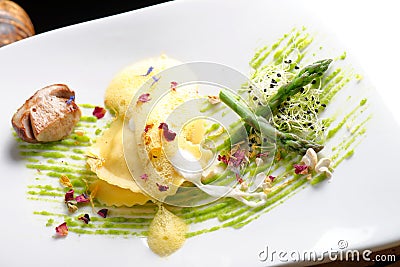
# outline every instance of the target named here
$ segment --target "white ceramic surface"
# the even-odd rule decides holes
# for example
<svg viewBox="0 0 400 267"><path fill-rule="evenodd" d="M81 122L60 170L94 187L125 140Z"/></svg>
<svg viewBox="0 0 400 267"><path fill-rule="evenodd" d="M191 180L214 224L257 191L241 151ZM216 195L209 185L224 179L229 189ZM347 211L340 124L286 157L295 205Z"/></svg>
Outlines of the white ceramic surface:
<svg viewBox="0 0 400 267"><path fill-rule="evenodd" d="M69 266L77 264L81 266L206 266L266 266L257 256L266 246L278 250L310 250L323 251L337 245L338 240L346 240L351 248L384 248L400 242L400 217L398 213L400 178L398 165L400 106L397 102L399 97L398 66L400 59L398 47L399 4L395 1L296 1L210 1L178 1L65 28L36 36L0 49L1 126L0 153L1 180L0 266ZM62 240L52 239L54 229L46 228L32 213L35 203L26 200L26 186L33 175L18 158L14 140L11 134L10 118L18 106L37 89L52 83L66 83L76 90L79 103L101 103L104 90L115 73L123 67L137 60L165 53L182 61L210 61L225 64L246 73L248 69L248 61L259 45L273 41L294 26L306 26L321 37L324 47L346 51L350 62L373 83L380 97L372 96L373 108L376 113L368 129L368 136L357 149L355 157L339 166L332 180L317 189L308 188L240 230L226 229L190 239L181 250L166 259L158 258L145 245L145 240L133 238L111 238L100 236L78 236L73 234Z"/></svg>

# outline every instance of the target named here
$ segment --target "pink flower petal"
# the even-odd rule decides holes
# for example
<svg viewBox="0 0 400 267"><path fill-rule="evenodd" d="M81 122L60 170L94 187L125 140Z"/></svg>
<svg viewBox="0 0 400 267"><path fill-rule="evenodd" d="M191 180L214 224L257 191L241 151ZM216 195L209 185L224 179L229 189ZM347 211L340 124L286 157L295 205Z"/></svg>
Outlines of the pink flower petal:
<svg viewBox="0 0 400 267"><path fill-rule="evenodd" d="M149 93L145 93L141 95L140 95L138 99L137 103L142 102L140 103L145 103L151 100L150 95Z"/></svg>
<svg viewBox="0 0 400 267"><path fill-rule="evenodd" d="M69 191L65 193L65 202L67 202L73 200L74 200L74 191L75 190L71 189Z"/></svg>
<svg viewBox="0 0 400 267"><path fill-rule="evenodd" d="M84 214L84 215L77 218L80 220L81 220L86 224L88 224L90 220L90 218L89 214Z"/></svg>
<svg viewBox="0 0 400 267"><path fill-rule="evenodd" d="M175 91L178 84L176 81L173 81L170 83L171 87L170 85L171 90Z"/></svg>
<svg viewBox="0 0 400 267"><path fill-rule="evenodd" d="M228 163L234 167L239 167L242 162L244 161L245 157L245 155L246 151L244 150L238 149L230 158Z"/></svg>
<svg viewBox="0 0 400 267"><path fill-rule="evenodd" d="M104 218L106 218L108 213L108 209L102 209L98 211L97 214Z"/></svg>
<svg viewBox="0 0 400 267"><path fill-rule="evenodd" d="M79 203L86 203L90 201L90 199L86 194L82 194L78 196L74 199Z"/></svg>
<svg viewBox="0 0 400 267"><path fill-rule="evenodd" d="M164 185L163 185L156 183L156 185L157 185L160 192L163 192L168 190L170 188L168 186Z"/></svg>
<svg viewBox="0 0 400 267"><path fill-rule="evenodd" d="M176 133L170 130L169 129L167 124L165 123L160 123L159 127L158 128L158 129L162 129L165 140L169 142L174 140L176 136Z"/></svg>
<svg viewBox="0 0 400 267"><path fill-rule="evenodd" d="M106 110L103 108L98 106L97 105L94 109L92 114L98 119L100 119L104 117L106 113Z"/></svg>
<svg viewBox="0 0 400 267"><path fill-rule="evenodd" d="M147 174L143 174L139 177L142 179L146 181L148 180L148 175Z"/></svg>
<svg viewBox="0 0 400 267"><path fill-rule="evenodd" d="M220 156L222 155L218 155L217 160L222 162L227 165L228 165L228 160L226 156L227 155Z"/></svg>
<svg viewBox="0 0 400 267"><path fill-rule="evenodd" d="M295 173L298 174L304 174L308 173L308 166L306 165L305 165L296 164L292 166L295 168Z"/></svg>
<svg viewBox="0 0 400 267"><path fill-rule="evenodd" d="M55 228L56 232L56 234L60 236L64 236L68 235L68 228L66 222L65 222L61 224Z"/></svg>

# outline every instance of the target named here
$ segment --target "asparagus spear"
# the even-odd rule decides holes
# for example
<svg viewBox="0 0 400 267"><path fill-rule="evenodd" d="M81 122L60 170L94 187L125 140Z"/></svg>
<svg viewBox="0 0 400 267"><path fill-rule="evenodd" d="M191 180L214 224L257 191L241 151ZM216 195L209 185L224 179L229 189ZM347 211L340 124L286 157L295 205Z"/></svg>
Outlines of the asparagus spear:
<svg viewBox="0 0 400 267"><path fill-rule="evenodd" d="M305 153L308 148L313 148L317 152L322 151L323 146L304 139L294 134L290 133L285 133L280 131L276 129L267 122L266 119L253 113L239 98L230 92L225 90L220 90L219 97L223 103L224 103L239 115L244 121L246 123L258 131L262 133L263 136L273 139L276 137L277 141L287 148L291 150L297 151L301 153Z"/></svg>
<svg viewBox="0 0 400 267"><path fill-rule="evenodd" d="M285 101L288 97L297 94L302 88L310 83L316 78L320 77L327 70L329 66L332 61L331 59L324 59L307 66L300 71L291 82L288 83L279 88L277 92L269 101L267 105L258 107L255 112L258 116L269 117L271 112L274 114L276 114L281 103Z"/></svg>

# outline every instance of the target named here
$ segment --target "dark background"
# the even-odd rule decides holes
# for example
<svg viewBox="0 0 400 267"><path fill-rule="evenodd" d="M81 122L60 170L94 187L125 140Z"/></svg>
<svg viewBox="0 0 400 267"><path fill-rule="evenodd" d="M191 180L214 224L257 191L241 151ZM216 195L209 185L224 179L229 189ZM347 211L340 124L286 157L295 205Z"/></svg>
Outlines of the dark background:
<svg viewBox="0 0 400 267"><path fill-rule="evenodd" d="M56 0L51 1L33 0L14 0L14 2L21 6L29 15L35 28L35 33L40 33L78 23L133 10L165 2L168 2L165 0L125 0L103 1L99 0L95 2L84 0L79 1L69 0L60 1Z"/></svg>

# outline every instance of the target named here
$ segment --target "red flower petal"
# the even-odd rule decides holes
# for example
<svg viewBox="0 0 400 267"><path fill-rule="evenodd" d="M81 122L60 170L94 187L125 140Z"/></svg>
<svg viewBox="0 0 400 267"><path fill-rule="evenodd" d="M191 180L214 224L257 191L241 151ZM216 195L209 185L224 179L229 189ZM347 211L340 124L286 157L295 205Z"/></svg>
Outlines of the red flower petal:
<svg viewBox="0 0 400 267"><path fill-rule="evenodd" d="M235 167L241 166L240 165L243 161L245 159L245 155L246 151L244 150L239 149L231 156L229 160L229 164Z"/></svg>
<svg viewBox="0 0 400 267"><path fill-rule="evenodd" d="M96 106L92 114L98 119L100 119L104 117L106 113L106 110L104 108L97 106Z"/></svg>
<svg viewBox="0 0 400 267"><path fill-rule="evenodd" d="M69 191L65 193L65 202L67 202L71 200L74 200L74 191L75 190L71 189Z"/></svg>
<svg viewBox="0 0 400 267"><path fill-rule="evenodd" d="M293 167L295 168L295 173L298 174L305 174L305 172L308 168L308 166L306 165L295 164Z"/></svg>
<svg viewBox="0 0 400 267"><path fill-rule="evenodd" d="M79 203L86 203L90 201L90 199L86 194L82 194L78 196L74 199Z"/></svg>
<svg viewBox="0 0 400 267"><path fill-rule="evenodd" d="M108 213L108 209L102 209L98 211L97 214L104 218L106 218Z"/></svg>
<svg viewBox="0 0 400 267"><path fill-rule="evenodd" d="M227 155L220 156L222 155L218 155L217 160L222 162L228 165L228 160L226 156Z"/></svg>
<svg viewBox="0 0 400 267"><path fill-rule="evenodd" d="M140 95L137 102L138 103L140 102L145 103L151 100L150 95L149 93L145 93L145 94Z"/></svg>
<svg viewBox="0 0 400 267"><path fill-rule="evenodd" d="M86 224L88 224L90 220L90 218L89 214L84 214L84 215L77 218L80 220L81 220Z"/></svg>
<svg viewBox="0 0 400 267"><path fill-rule="evenodd" d="M144 132L146 133L155 125L151 124L147 124L145 127Z"/></svg>
<svg viewBox="0 0 400 267"><path fill-rule="evenodd" d="M175 91L178 84L176 81L173 81L169 84L171 84L170 89L171 87L171 90Z"/></svg>
<svg viewBox="0 0 400 267"><path fill-rule="evenodd" d="M165 123L160 123L160 124L158 128L158 129L162 129L163 131L164 138L169 142L174 140L176 136L176 133L170 130L169 129L167 124Z"/></svg>
<svg viewBox="0 0 400 267"><path fill-rule="evenodd" d="M146 181L148 180L148 175L147 174L143 174L139 177L142 179Z"/></svg>
<svg viewBox="0 0 400 267"><path fill-rule="evenodd" d="M170 188L168 186L164 185L163 185L156 183L156 185L157 185L160 192L163 192L168 190Z"/></svg>
<svg viewBox="0 0 400 267"><path fill-rule="evenodd" d="M276 177L271 175L270 174L269 178L271 181L272 183Z"/></svg>
<svg viewBox="0 0 400 267"><path fill-rule="evenodd" d="M239 176L240 175L236 173L236 179L240 185L241 184L243 183L243 179Z"/></svg>
<svg viewBox="0 0 400 267"><path fill-rule="evenodd" d="M68 233L68 228L66 222L65 222L61 224L55 228L56 232L56 234L58 234L60 236L66 236Z"/></svg>

